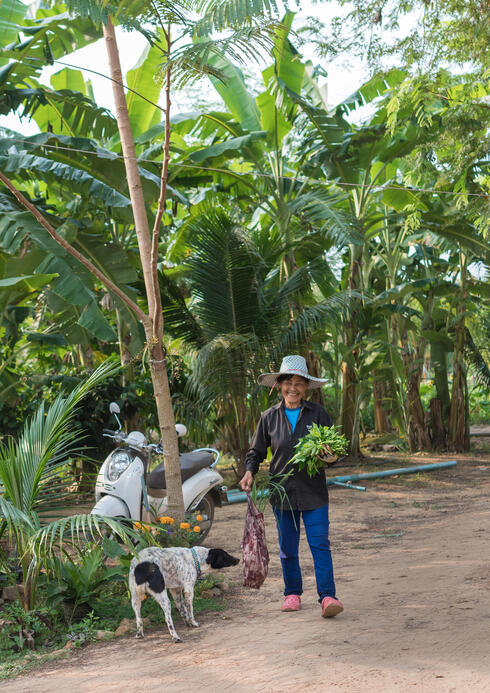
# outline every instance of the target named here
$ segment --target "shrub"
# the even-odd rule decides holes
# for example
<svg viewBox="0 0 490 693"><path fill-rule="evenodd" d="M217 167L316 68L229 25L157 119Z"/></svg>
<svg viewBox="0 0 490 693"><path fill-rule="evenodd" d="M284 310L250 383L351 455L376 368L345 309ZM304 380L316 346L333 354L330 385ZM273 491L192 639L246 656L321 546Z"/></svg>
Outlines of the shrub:
<svg viewBox="0 0 490 693"><path fill-rule="evenodd" d="M46 602L50 606L62 605L67 623L71 623L73 619L82 616L86 616L94 604L103 586L110 582L124 580L121 566L109 567L103 563L103 552L101 546L93 545L89 550L76 548L77 555L75 559L70 556L64 550L65 561L55 556L50 560L49 580L46 593Z"/></svg>

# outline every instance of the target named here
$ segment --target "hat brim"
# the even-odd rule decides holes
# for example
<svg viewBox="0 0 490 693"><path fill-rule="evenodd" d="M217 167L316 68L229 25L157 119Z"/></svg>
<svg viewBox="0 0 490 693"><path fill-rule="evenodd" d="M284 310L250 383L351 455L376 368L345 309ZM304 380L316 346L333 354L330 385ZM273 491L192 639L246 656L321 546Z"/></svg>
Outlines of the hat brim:
<svg viewBox="0 0 490 693"><path fill-rule="evenodd" d="M287 375L298 375L308 380L308 389L313 389L321 387L327 382L327 379L322 379L307 375L303 375L293 370L289 371L285 371L280 373L271 373L261 374L258 378L258 384L262 386L272 387L276 384L278 376Z"/></svg>

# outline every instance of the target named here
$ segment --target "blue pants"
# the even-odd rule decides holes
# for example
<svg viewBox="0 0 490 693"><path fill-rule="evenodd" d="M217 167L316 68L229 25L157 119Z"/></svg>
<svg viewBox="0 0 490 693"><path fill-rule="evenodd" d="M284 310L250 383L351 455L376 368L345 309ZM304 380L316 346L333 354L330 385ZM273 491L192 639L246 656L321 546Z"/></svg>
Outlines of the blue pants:
<svg viewBox="0 0 490 693"><path fill-rule="evenodd" d="M273 508L276 519L278 531L281 561L285 586L284 595L297 594L302 595L302 578L298 555L300 535L300 516L302 515L308 541L313 558L317 588L320 603L325 596L335 597L336 595L329 538L328 504L320 508L307 511L294 511L283 509Z"/></svg>

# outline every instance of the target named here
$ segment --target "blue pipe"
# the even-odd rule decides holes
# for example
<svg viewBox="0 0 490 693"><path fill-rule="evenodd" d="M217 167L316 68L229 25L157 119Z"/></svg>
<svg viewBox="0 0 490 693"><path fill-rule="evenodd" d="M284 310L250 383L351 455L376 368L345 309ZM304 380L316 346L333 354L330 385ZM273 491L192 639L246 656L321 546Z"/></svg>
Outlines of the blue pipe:
<svg viewBox="0 0 490 693"><path fill-rule="evenodd" d="M342 476L337 476L327 480L327 485L337 482L355 481L373 478L379 478L403 474L415 473L422 471L431 471L437 469L452 467L457 465L457 461L449 461L445 462L424 465L420 465L376 472L368 473L364 473Z"/></svg>
<svg viewBox="0 0 490 693"><path fill-rule="evenodd" d="M444 468L452 467L457 465L457 461L449 461L445 462L428 464L368 473L364 473L327 478L326 483L330 485L340 486L365 491L365 487L356 486L348 482L375 478L379 478L403 474L416 473L422 471L431 471ZM247 494L238 490L231 490L227 492L227 499L229 504L243 502L247 500ZM268 490L259 492L259 497L263 494L268 495Z"/></svg>
<svg viewBox="0 0 490 693"><path fill-rule="evenodd" d="M366 491L366 487L354 485L349 482L338 481L333 479L329 485L341 486L342 487L349 488L361 491Z"/></svg>
<svg viewBox="0 0 490 693"><path fill-rule="evenodd" d="M243 502L247 501L247 494L244 492L238 490L237 488L233 490L227 491L227 500L229 504ZM269 494L268 488L264 490L257 493L258 497L262 497L263 495L268 496Z"/></svg>

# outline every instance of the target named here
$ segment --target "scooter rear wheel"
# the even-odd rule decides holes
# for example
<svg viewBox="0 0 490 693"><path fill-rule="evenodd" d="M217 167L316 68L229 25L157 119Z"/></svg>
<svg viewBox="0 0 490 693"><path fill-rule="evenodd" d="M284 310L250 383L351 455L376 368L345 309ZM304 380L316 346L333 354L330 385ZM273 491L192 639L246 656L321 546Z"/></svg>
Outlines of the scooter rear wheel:
<svg viewBox="0 0 490 693"><path fill-rule="evenodd" d="M214 501L210 493L207 493L201 500L194 510L197 515L202 515L204 519L198 523L201 528L200 537L201 541L206 538L211 528L214 518L214 514L215 506Z"/></svg>

